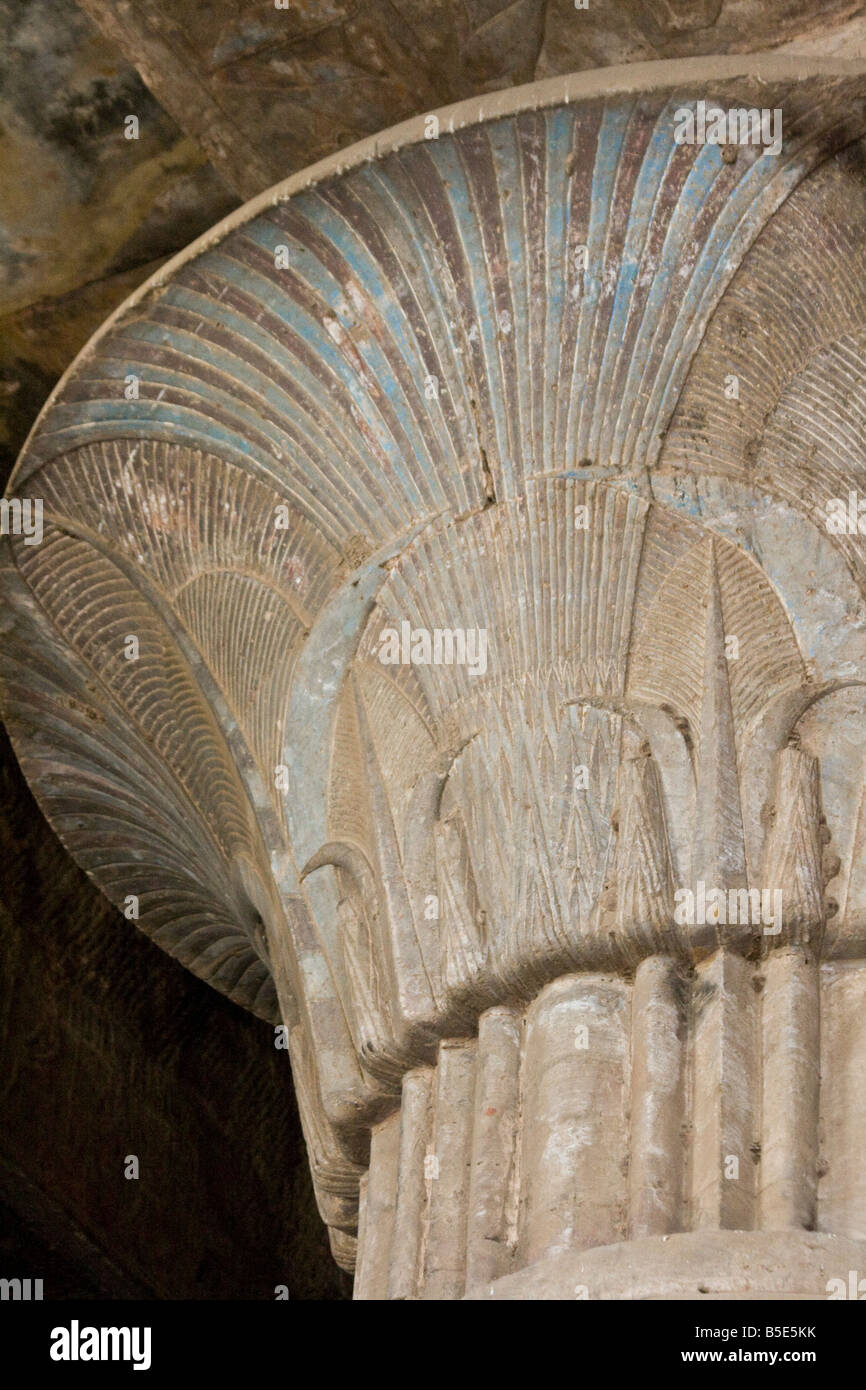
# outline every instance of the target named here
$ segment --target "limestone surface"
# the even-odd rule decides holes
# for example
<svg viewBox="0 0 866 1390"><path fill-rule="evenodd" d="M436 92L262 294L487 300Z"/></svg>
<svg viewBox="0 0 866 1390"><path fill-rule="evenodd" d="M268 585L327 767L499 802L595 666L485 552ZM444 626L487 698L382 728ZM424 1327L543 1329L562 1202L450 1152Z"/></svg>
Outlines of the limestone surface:
<svg viewBox="0 0 866 1390"><path fill-rule="evenodd" d="M688 1296L696 1278L722 1296L820 1296L855 1263L866 1236L860 1093L866 914L864 847L864 416L864 64L832 58L765 55L662 62L554 78L418 117L269 189L159 271L103 326L55 390L20 459L3 506L0 697L22 767L62 841L113 902L183 964L242 1006L285 1028L320 1211L359 1298Z"/></svg>

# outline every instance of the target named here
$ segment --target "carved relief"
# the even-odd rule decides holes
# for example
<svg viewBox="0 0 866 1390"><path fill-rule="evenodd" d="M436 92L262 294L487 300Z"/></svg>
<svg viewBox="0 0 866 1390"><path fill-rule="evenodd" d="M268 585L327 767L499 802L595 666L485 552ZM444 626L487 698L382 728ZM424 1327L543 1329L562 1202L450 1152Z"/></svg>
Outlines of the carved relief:
<svg viewBox="0 0 866 1390"><path fill-rule="evenodd" d="M818 953L863 956L862 769L839 768L834 711L866 674L859 535L838 541L821 522L818 494L848 477L833 449L855 435L857 388L843 392L821 352L773 371L775 420L752 448L753 402L723 415L720 371L746 283L766 289L778 259L777 218L795 232L849 167L842 146L862 139L851 72L796 81L795 137L781 159L744 147L734 163L673 138L679 80L667 70L641 94L570 87L463 115L438 141L407 135L380 156L291 182L143 292L87 350L48 407L12 480L16 495L39 488L48 518L42 546L4 541L1 576L9 614L0 667L5 711L26 771L59 833L114 901L139 894L142 928L241 1004L290 1025L292 1063L321 1207L341 1262L353 1261L361 1195L358 1296L455 1297L537 1262L646 1235L809 1226L818 1209ZM817 418L827 395L827 426L808 459L792 454L809 488L799 492L776 463L802 410ZM782 61L761 76L719 79L731 99L785 105L795 77ZM833 348L857 379L853 299L839 292L844 331ZM847 230L831 256L840 282L856 278L860 249ZM826 575L847 618L842 637L827 626ZM136 401L117 397L130 366L142 377ZM769 1101L794 1089L797 1125ZM804 559L789 555L789 515ZM850 1230L862 1198L850 1188Z"/></svg>

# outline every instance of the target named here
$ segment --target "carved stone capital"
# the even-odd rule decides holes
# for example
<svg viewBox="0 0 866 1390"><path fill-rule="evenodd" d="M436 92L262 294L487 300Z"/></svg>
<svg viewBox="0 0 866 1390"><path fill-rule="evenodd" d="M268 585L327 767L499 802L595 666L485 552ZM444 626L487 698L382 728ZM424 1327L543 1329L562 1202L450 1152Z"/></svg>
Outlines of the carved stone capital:
<svg viewBox="0 0 866 1390"><path fill-rule="evenodd" d="M164 948L243 1007L285 1028L322 1218L361 1298L456 1298L504 1280L502 1296L538 1296L546 1271L594 1269L600 1290L615 1281L619 1257L580 1253L635 1240L634 1289L687 1288L693 1235L677 1234L683 1265L656 1284L647 1243L675 1233L798 1230L797 1268L808 1283L820 1266L802 1229L866 1240L856 1124L839 1120L830 1158L817 1152L821 1116L842 1114L848 1065L840 1038L865 988L866 878L862 869L866 679L863 534L838 522L836 502L866 487L865 72L858 65L767 57L661 64L559 78L410 122L274 187L165 267L105 324L47 403L10 483L10 499L40 499L45 533L1 540L1 700L18 755L46 815L93 879ZM782 112L777 151L758 140L683 139L683 115L700 103Z"/></svg>

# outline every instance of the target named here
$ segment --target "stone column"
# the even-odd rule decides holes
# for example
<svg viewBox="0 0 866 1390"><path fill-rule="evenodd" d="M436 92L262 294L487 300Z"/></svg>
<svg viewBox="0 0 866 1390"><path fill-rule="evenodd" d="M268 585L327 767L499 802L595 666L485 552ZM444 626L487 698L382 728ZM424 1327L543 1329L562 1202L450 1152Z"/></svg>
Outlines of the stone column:
<svg viewBox="0 0 866 1390"><path fill-rule="evenodd" d="M865 335L862 67L764 56L579 75L487 97L406 125L278 185L158 273L94 338L49 402L12 478L9 502L40 499L45 533L2 537L2 708L27 777L63 841L119 908L196 973L266 1021L289 1054L321 1213L360 1299L824 1296L829 1281L866 1265L862 1169L866 879L863 873L864 551L859 526ZM781 148L763 146L750 109L782 112ZM704 120L707 100L724 116L724 151Z"/></svg>

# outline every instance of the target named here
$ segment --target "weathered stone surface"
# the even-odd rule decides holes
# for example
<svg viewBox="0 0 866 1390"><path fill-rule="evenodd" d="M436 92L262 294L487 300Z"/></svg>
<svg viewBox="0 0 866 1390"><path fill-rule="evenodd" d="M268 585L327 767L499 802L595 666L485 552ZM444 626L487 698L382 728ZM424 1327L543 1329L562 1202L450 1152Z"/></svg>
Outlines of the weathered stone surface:
<svg viewBox="0 0 866 1390"><path fill-rule="evenodd" d="M746 1231L715 1231L643 1239L586 1252L567 1252L466 1295L474 1301L488 1300L681 1299L697 1302L719 1300L826 1300L831 1279L847 1283L850 1269L863 1269L864 1242L807 1232L761 1233Z"/></svg>
<svg viewBox="0 0 866 1390"><path fill-rule="evenodd" d="M201 144L231 186L246 197L356 140L422 111L533 80L617 64L767 50L778 45L850 58L863 48L864 6L854 0L626 0L577 6L574 0L438 0L431 4L402 0L384 6L377 0L293 0L289 3L255 0L214 0L203 6L196 0L81 0L84 9L135 65L167 111Z"/></svg>
<svg viewBox="0 0 866 1390"><path fill-rule="evenodd" d="M277 1284L287 1285L292 1300L345 1298L347 1279L332 1263L313 1197L285 1052L274 1049L272 1031L184 972L115 911L67 855L34 805L4 734L0 738L0 957L0 1054L4 1060L0 1085L0 1259L3 1276L42 1278L45 1299L88 1298L235 1299L273 1301ZM124 1178L125 1157L133 1152L141 1162L138 1181Z"/></svg>
<svg viewBox="0 0 866 1390"><path fill-rule="evenodd" d="M608 1293L631 1258L639 1297L680 1290L721 1251L729 1294L819 1296L827 1252L863 1235L853 1129L835 1122L836 1168L822 1153L820 1125L843 1109L850 1063L833 1044L864 958L862 754L854 752L865 661L861 533L827 523L861 479L863 66L762 56L586 74L506 93L406 125L273 189L155 275L96 336L50 401L13 477L11 496L44 500L44 539L3 541L2 700L24 770L65 843L118 906L134 893L143 929L186 965L243 1006L286 1026L320 1209L344 1266L358 1253L357 1297L459 1298L483 1277L533 1297L598 1260ZM782 113L779 148L678 141L676 112L703 100ZM754 1283L750 1259L764 1251L771 1268Z"/></svg>
<svg viewBox="0 0 866 1390"><path fill-rule="evenodd" d="M108 314L161 256L180 247L234 206L228 187L247 197L329 153L418 111L536 78L617 63L769 48L850 58L866 53L864 7L850 3L719 3L676 5L650 0L575 8L571 0L415 5L292 3L281 9L267 0L164 3L160 0L87 0L82 9L58 0L10 0L0 11L4 43L0 61L0 313L0 456L11 464L49 390L96 326L96 301ZM122 139L123 122L132 113L142 124L139 141Z"/></svg>
<svg viewBox="0 0 866 1390"><path fill-rule="evenodd" d="M0 314L7 315L47 298L63 295L108 273L119 273L143 261L153 260L187 241L232 207L233 201L205 165L204 153L168 118L134 72L75 5L59 5L52 0L3 0L0 10L3 43L0 52L0 208ZM131 114L138 120L137 138L125 138L126 120Z"/></svg>
<svg viewBox="0 0 866 1390"><path fill-rule="evenodd" d="M10 469L35 417L53 385L100 323L159 263L232 209L238 202L207 162L205 152L162 110L135 70L75 5L59 0L3 0L0 9L0 468ZM138 120L137 139L125 139L127 116Z"/></svg>

